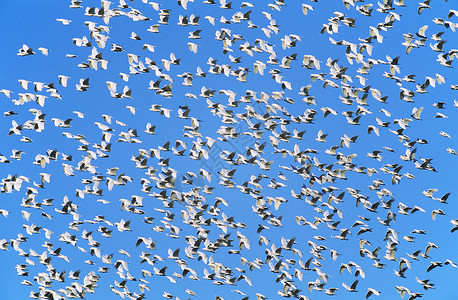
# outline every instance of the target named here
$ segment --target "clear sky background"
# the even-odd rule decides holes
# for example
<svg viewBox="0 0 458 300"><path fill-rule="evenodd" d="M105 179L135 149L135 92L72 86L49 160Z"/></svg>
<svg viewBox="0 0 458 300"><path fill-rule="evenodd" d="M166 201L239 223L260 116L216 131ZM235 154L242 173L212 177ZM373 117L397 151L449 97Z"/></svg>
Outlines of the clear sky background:
<svg viewBox="0 0 458 300"><path fill-rule="evenodd" d="M112 263L122 259L128 263L128 272L137 280L128 280L126 286L130 292L140 294L139 278L147 279L146 299L160 299L165 291L178 298L213 299L216 295L228 299L243 299L232 290L239 290L254 300L257 293L279 300L282 285L267 263L258 269L241 264L241 259L266 261L266 249L282 246L281 238L297 240L294 247L302 252L302 257L286 249L281 251L283 263L291 259L288 272L299 293L313 299L328 298L324 290L337 287L336 296L363 300L369 287L381 292L379 299L394 299L400 296L394 286L402 286L414 293L424 293L423 299L455 299L458 292L458 269L445 261L458 262L456 233L450 221L457 219L456 156L446 150L456 149L457 91L451 88L458 84L456 67L458 16L448 13L457 6L453 1L434 0L419 15L416 1L382 12L376 1L359 2L347 9L341 1L303 2L313 8L305 16L300 1L271 2L253 1L254 7L241 7L242 2L233 0L231 9L224 9L218 4L188 2L186 9L173 0L160 3L158 11L143 1L127 1L125 8L116 0L109 7L116 16L106 19L88 15L86 8L103 6L99 1L83 1L80 8L70 8L71 1L15 1L3 2L0 11L0 64L0 89L11 91L10 97L0 94L1 112L15 112L0 117L0 153L11 162L0 164L3 192L0 196L0 208L9 212L7 216L0 216L0 239L11 241L21 234L29 238L19 245L30 261L11 245L0 253L0 299L26 299L31 292L40 292L39 274L50 272L31 251L52 256L52 267L67 274L64 282L53 281L50 290L63 291L75 281L83 285L85 275L93 271L100 276L94 293L85 293L86 299L116 299L109 287L122 280L114 267L91 253L91 247L82 235L90 230L103 256L113 254ZM192 210L191 204L177 201L170 208L152 194L162 192L132 158L144 150L156 149L168 142L175 147L176 139L187 143L184 157L161 150L161 158L169 158L169 167L177 171L175 187L166 189L167 193L186 193L206 185L214 187L212 194L199 193L210 207L221 196L229 205L219 204L220 214L202 213L203 219L223 219L222 214L244 224L246 228L227 228L233 247L220 247L215 253L199 250L233 271L231 277L249 276L251 286L242 279L234 285L218 285L204 278L204 269L214 274L213 264L185 256L186 237L197 236L197 229L183 222L182 212ZM248 122L237 117L249 110L270 115L276 123L289 119L286 131L305 131L303 138L279 141L277 150L314 149L307 154L311 159L338 169L345 169L327 150L334 146L345 156L356 154L351 167L375 168L379 172L371 176L349 170L343 179L315 184L283 167L302 167L290 154L275 153L271 140L283 130L279 124L272 132L261 123L262 136L259 140L245 133L252 133ZM282 197L287 200L276 209L273 203L265 205L275 218L281 217L282 227L274 226L254 212L256 200L238 189L253 175L263 174L260 193L263 197ZM190 108L189 116L199 120L201 140L215 139L208 158L192 159L188 156L199 136L185 136L185 126L193 126L191 119L177 118L181 105ZM266 142L262 158L272 162L269 170L261 170L258 164L230 165L219 156L223 150L250 158L246 150L255 146ZM307 261L312 255L309 241L326 247L316 267L330 276L323 291L308 290L308 283L320 279L316 271L300 269L298 260ZM271 95L283 91L282 99L269 98L267 103L241 102L233 108L222 90L233 90L237 101L249 91ZM107 157L86 158L92 154L78 148L86 142L89 150L96 152L104 131L96 121L112 128L111 149ZM135 54L144 65L147 58L155 62L159 70L130 76L126 83L119 74L132 72L127 54ZM284 57L297 57L286 67L267 63L270 53L254 51L252 56L240 50L243 44L260 47L264 42L272 46L280 65ZM237 124L225 124L221 114L213 114L206 98L199 96L203 86L217 92L209 100L233 112ZM98 185L104 194L77 196L77 190L93 189L93 173L76 170L84 159L105 179ZM234 70L248 68L245 82L237 81L237 75L210 74L209 57ZM173 276L183 270L168 257L168 249L180 248L179 255L201 280ZM321 222L317 230L296 224L296 216L312 221L334 212L330 225L340 220L336 232ZM393 200L390 208L380 206L372 213L350 195L349 187L372 202ZM397 231L396 262L385 259L387 241L383 239L388 228ZM55 212L63 207L65 196L77 206L80 224L77 231L68 227L75 216ZM132 195L143 196L143 215L121 210L121 199L131 200ZM374 268L372 259L360 256L360 238L372 243L363 247L371 251L380 246L378 257L384 268ZM367 105L341 102L345 84L361 99L367 86ZM148 89L149 84L158 80L161 73L163 77L159 87L168 86L167 75L173 80L171 98ZM412 34L415 42L422 38L415 34L427 24L424 44L406 53L405 36ZM293 198L291 192L299 193L307 188L323 193L315 207L304 201L312 197ZM95 50L109 63L106 69L77 66L88 61ZM423 138L427 143L404 144L394 132L401 128L397 120L413 119L402 133L412 141ZM222 169L236 169L233 188L221 186L218 172ZM109 32L95 32L108 38L105 45L98 45L87 21L109 27ZM89 221L101 215L113 223L129 219L131 231L119 232L115 225ZM116 82L118 94L128 85L132 97L117 99L111 96L106 81ZM232 20L235 13L251 11L250 20L258 28L248 28L248 20L223 24L220 19ZM355 262L365 273L364 278L339 270L341 263ZM234 126L239 135L237 139L218 140L220 126ZM392 185L392 175L382 171L387 164L402 166L400 183ZM120 174L131 176L132 182L108 189L106 178L115 178ZM43 167L34 163L37 157L55 149L59 152L57 160L51 160ZM175 284L164 276L142 277L142 271L168 266L165 275L176 279ZM33 197L36 204L53 197L52 206L37 208L20 206L26 197ZM208 239L213 242L225 234L214 222L201 228L209 230ZM191 86L185 86L179 75L188 72L195 74L198 67L208 74L205 78L194 75ZM370 40L371 54L359 48L377 27L384 41ZM331 77L330 62L335 60L351 82ZM160 10L170 10L168 25L160 24L158 33L148 32L147 28L160 22ZM322 189L336 187L335 196L345 191L343 202L327 205L329 194ZM215 33L230 29L232 44L223 52L223 41L215 39ZM34 109L44 114L44 130L26 129L35 120ZM139 263L142 250L163 257L152 265ZM344 14L335 33L319 32L340 13ZM311 55L320 61L320 70L302 67L304 55ZM201 16L196 26L178 26L179 16ZM426 258L411 259L408 255L418 250L424 253L429 242L437 245ZM315 109L316 114L312 123L294 123L291 118L306 114ZM145 166L157 169L156 176L166 177L158 159L150 156ZM160 232L151 229L165 226L165 221L181 229L177 238L170 237L170 228ZM443 31L443 52L433 51L433 35ZM146 249L145 244L135 245L139 236L155 239L157 250ZM403 278L395 275L402 257L412 264ZM137 129L139 143L117 142L131 130ZM354 116L365 108L357 126L349 124L343 112L352 111ZM315 104L307 104L299 93L302 87L309 85ZM14 174L28 178L16 191L8 187ZM421 192L436 188L433 199L451 193L445 204L427 197ZM289 35L299 35L294 47L282 48L282 39ZM435 81L427 86L424 93L417 92L428 77L435 78L445 77L445 84ZM405 215L399 212L399 203L425 210ZM313 80L311 74L321 74L339 87L324 87L321 80ZM70 262L49 254L45 241L69 258ZM259 233L269 239L269 245L258 245L258 224L270 227ZM59 236L66 232L77 237L76 246L60 241ZM251 249L239 249L238 231L250 240ZM172 52L181 62L167 70L161 61L169 60ZM450 52L451 68L440 65L437 56ZM373 231L357 235L360 226L352 227L356 220L362 221ZM91 43L91 47L78 47L72 40L85 36ZM292 89L282 87L272 76L276 69ZM435 288L425 291L416 279L430 279ZM149 109L153 104L171 110L169 117ZM68 128L54 126L53 119L72 119ZM24 44L34 49L35 55L17 56ZM28 235L23 225L43 227L38 234ZM341 283L350 285L358 278L357 293L347 292ZM263 75L253 72L257 60L267 65ZM112 230L112 238L103 237L97 230L102 225ZM408 149L417 151L413 160L405 161L400 158ZM25 264L29 276L18 276L14 266ZM388 226L380 224L391 210L397 216ZM88 77L90 87L82 93L75 86ZM411 102L402 101L401 90L415 92ZM427 159L437 172L415 168ZM333 238L346 228L351 231L347 241ZM390 14L399 17L390 28L382 28ZM356 142L340 146L345 133L349 137L358 136ZM150 179L150 196L142 190L142 178ZM63 164L73 165L75 177L64 174ZM182 177L191 171L198 176L190 185ZM144 132L148 122L157 127L154 136ZM411 117L413 108L423 108L419 121ZM398 58L398 71L390 71L390 59ZM310 173L318 177L326 172L313 165ZM81 270L79 281L68 278L69 272ZM199 174L201 168L213 174L210 182ZM23 126L19 134L9 134L14 123ZM387 188L393 195L379 198L376 192ZM315 141L319 130L327 134L326 142ZM59 83L59 75L70 76L66 88ZM371 4L371 16L363 15L361 6ZM367 154L380 149L381 161L371 158ZM377 191L369 187L379 178L384 184ZM199 29L201 39L188 39L189 33ZM385 103L375 100L376 89L387 98ZM286 185L277 189L268 186L273 179ZM43 107L34 100L37 94L46 96ZM51 174L50 181L41 185L41 173ZM362 65L374 64L367 74L360 74ZM10 157L14 150L24 151L20 160ZM278 34L266 32L272 24L278 24ZM426 271L431 262L441 262L443 266ZM119 168L116 176L106 175L107 168ZM63 133L84 136L80 141L66 137ZM188 49L188 42L199 45L195 54ZM35 92L34 81L49 86ZM295 267L304 273L302 281L295 277ZM368 134L368 126L376 126L381 132ZM113 44L122 46L123 52L110 51ZM340 253L335 262L331 257L330 248ZM142 49L144 44L155 45L154 52ZM50 82L54 84L58 98L51 96ZM325 116L322 109L327 107L337 113ZM21 79L30 81L26 90L18 83ZM174 214L173 222L165 220L166 212ZM378 126L377 119L391 123L386 127ZM153 224L143 223L144 217L154 217ZM349 18L356 20L353 28L345 25ZM239 63L232 63L228 55L241 58ZM73 156L73 161L64 161L62 153ZM38 51L40 47L50 49L47 56ZM348 54L361 57L359 61L347 59ZM410 233L415 229L426 230L427 234ZM111 124L102 118L104 114L112 116ZM44 228L53 232L49 239L45 237ZM412 74L416 82L401 80ZM186 288L195 291L196 297L185 293ZM344 44L356 44L356 51L349 49ZM444 109L433 106L438 102L445 102ZM432 211L444 211L433 220ZM72 20L68 26L55 19ZM109 267L107 274L99 272L100 267ZM21 104L28 92L32 100ZM228 254L229 249L240 250L240 254ZM437 17L449 24L438 26ZM134 31L142 40L130 39ZM32 213L26 221L21 211ZM135 14L149 19L135 21ZM215 26L207 20L207 16L215 18ZM415 237L413 242L405 241L404 236ZM22 279L30 281L32 286L21 284ZM25 136L34 141L29 143L21 141ZM196 95L197 99L186 97L187 92ZM287 181L278 178L280 172L287 177ZM133 115L126 106L137 108ZM263 122L252 117L251 124ZM80 119L73 111L84 113ZM131 256L120 253L121 248Z"/></svg>

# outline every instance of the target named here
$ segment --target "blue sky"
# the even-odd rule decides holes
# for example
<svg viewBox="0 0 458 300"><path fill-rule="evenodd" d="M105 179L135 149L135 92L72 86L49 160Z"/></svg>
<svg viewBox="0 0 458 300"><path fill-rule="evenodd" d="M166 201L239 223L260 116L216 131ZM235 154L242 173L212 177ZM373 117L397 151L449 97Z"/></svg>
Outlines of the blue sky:
<svg viewBox="0 0 458 300"><path fill-rule="evenodd" d="M0 240L11 241L21 234L29 238L18 246L29 256L28 260L10 245L0 256L4 271L0 273L0 299L25 299L32 292L40 292L40 284L34 278L51 272L47 268L68 274L64 282L53 281L52 286L43 288L60 293L73 283L84 284L84 277L92 271L100 276L94 293L86 292L85 299L113 299L117 297L109 288L123 280L114 267L90 252L91 247L81 235L90 231L103 256L113 254L112 262L127 261L129 274L137 280L127 280L128 292L141 294L139 279L145 279L150 290L144 292L147 299L160 299L165 291L180 299L244 298L235 289L256 300L256 292L277 300L283 287L267 263L251 270L241 259L266 261L266 249L280 248L282 239L297 239L294 247L302 252L302 257L284 248L280 258L289 268L283 268L302 295L314 299L326 299L325 289L338 288L336 296L363 300L369 287L379 291L381 300L400 297L394 286L402 286L414 293L423 293L423 299L451 299L458 292L455 282L458 270L446 261L458 262L452 221L457 219L455 179L457 157L446 150L457 149L454 122L458 116L454 101L457 97L454 54L458 48L455 30L458 16L446 17L454 7L452 2L436 1L419 15L417 2L380 12L376 1L368 1L346 8L342 1L303 2L314 8L303 15L301 4L292 1L264 3L253 2L253 8L234 0L230 10L197 1L187 3L187 9L173 1L160 3L160 10L170 10L169 25L160 24L158 33L148 32L148 28L161 20L151 4L136 0L127 2L128 8L120 8L117 1L110 4L111 13L124 12L107 20L85 14L86 8L102 6L99 1L84 1L81 8L70 8L71 1L5 1L0 12L0 31L2 35L0 89L11 91L10 97L0 94L2 112L15 112L0 117L1 138L0 153L11 162L0 164L0 173L4 187L0 199L0 208L8 212L8 217L0 216ZM183 157L161 149L161 159L169 158L169 168L175 176L174 187L164 189L167 193L188 195L200 188L199 194L208 207L201 208L203 220L214 219L209 225L202 225L212 243L229 232L232 246L221 247L212 253L200 247L199 251L233 271L229 277L249 276L252 286L242 279L234 285L218 285L204 278L204 269L213 274L217 265L184 256L188 238L199 236L196 228L184 222L183 213L199 210L195 203L175 201L172 207L166 207L156 194L161 192L154 181L170 175L150 151L168 143L179 150L177 139L187 144ZM330 276L322 291L308 291L308 283L319 279L318 270L301 270L298 262L312 258L310 242L326 247L316 267ZM263 219L253 210L263 201L242 192L240 186L259 174L265 175L258 191L271 215ZM220 156L224 150L251 158L246 151L264 143L265 147L255 164L230 165ZM331 182L314 182L290 170L311 166L310 176L337 174L331 170L348 168L344 178ZM131 73L128 54L135 54L145 65L148 58L158 66L123 81L119 73ZM209 57L219 66L228 65L232 71L247 67L246 82L237 81L237 75L210 74ZM175 260L168 258L168 249L179 249L179 255L200 279L180 278L173 273L183 274ZM252 56L242 51L243 45L260 46L264 43L274 48L279 65L268 64L270 53L254 51ZM371 203L393 199L391 208L379 206L373 213L349 194L352 188ZM397 231L396 262L385 259L387 230ZM143 215L121 209L121 199L131 200L132 195L143 197ZM405 38L410 33L418 41L418 31L427 24L425 44L406 53ZM372 258L360 256L360 238L372 243L363 247L371 252L380 246L378 258L385 266L380 269L374 267ZM37 208L20 206L30 190L37 203L53 197L52 206ZM97 61L97 70L77 66L88 61L96 50L108 63L105 71ZM106 81L117 82L117 94L126 86L132 91L131 98L111 98ZM271 141L283 131L305 131L302 139L278 140L277 151ZM377 26L384 40L372 39L372 54L358 48ZM312 222L333 213L332 221L318 223L318 230L296 224L298 215ZM147 168L156 169L155 177L136 167L135 157L144 152L148 153ZM165 97L147 88L161 77L160 88L171 83L173 96ZM222 90L235 92L235 101L254 90L256 97L233 107ZM250 9L250 20L258 28L248 28L248 21L220 23L221 16L230 21L237 12L247 13ZM234 188L222 186L219 173L222 169L236 169L233 179ZM95 146L102 144L103 132L111 134L111 151L101 158ZM339 267L352 261L365 271L365 278L347 272L339 273ZM198 135L185 134L195 121L178 117L178 110L190 109L189 116L199 121ZM315 206L309 204L311 197L294 198L290 193L308 189L321 195ZM395 133L405 118L412 119L403 133L411 142L421 138L427 142L406 144ZM392 175L382 171L388 165L402 166L400 183L392 185ZM48 156L47 150L59 151L58 160L51 160L43 167L34 163L38 155ZM333 146L344 156L356 155L350 164L337 164L338 158L325 152ZM207 73L206 77L193 76L192 86L185 86L179 75L188 72L195 74L198 67ZM337 33L320 32L324 25L344 13ZM102 195L76 195L78 190L94 189L95 176L100 176ZM63 207L65 195L76 206L77 216L55 212ZM139 262L142 250L164 258L151 265ZM109 189L106 182L122 173L133 180ZM239 135L225 141L218 132L222 126L233 126ZM200 16L197 26L178 26L179 16ZM142 271L164 268L175 284L164 276L142 277ZM316 104L307 104L299 94L301 87L309 85ZM16 191L6 187L14 174L28 177ZM439 247L430 251L428 258L411 259L408 255L420 250L424 253L429 242ZM412 263L404 278L395 275L402 257ZM223 231L218 225L224 214L240 226ZM316 57L321 69L302 67L304 55ZM42 131L26 128L39 114L45 114ZM190 152L207 140L216 140L212 146L201 146L201 159L191 159ZM432 35L443 31L443 52L434 51L430 45L437 44ZM215 39L218 32L229 31L232 41L223 52L223 41ZM208 100L220 105L216 112L201 94L202 87L216 91ZM156 249L147 249L143 243L136 248L138 236L156 240ZM43 107L34 100L18 105L26 95L46 95ZM335 196L345 191L342 203L328 202L330 186L336 188ZM138 143L118 142L119 138L136 129ZM283 49L281 40L288 36L300 36L294 47ZM61 241L58 237L66 232L77 237L76 247ZM399 203L425 210L405 215L399 212ZM296 117L306 115L312 110L317 111L311 123L293 122ZM425 196L422 192L435 188L433 199L450 193L446 204ZM32 252L52 256L51 266L45 267ZM131 231L120 232L113 223L129 219ZM438 55L450 52L451 68L440 65ZM401 18L384 31L381 25L390 14ZM92 43L91 47L77 47L72 40L84 36ZM292 153L296 146L311 160L295 161ZM352 227L356 220L362 221L373 231L357 235L360 226ZM423 94L416 91L429 78L445 78L445 83L430 81ZM239 249L238 233L250 240L250 249ZM425 291L415 278L429 279L435 288ZM167 69L161 61L170 59L171 52L181 61ZM153 104L171 110L169 118L150 109ZM371 176L353 171L357 167L373 168L379 172ZM212 214L210 209L220 196L229 205L219 204L220 213ZM337 88L323 86L324 80L311 80L319 74L337 84ZM291 90L278 83L271 74L278 72L291 86ZM261 138L255 139L249 123L260 123ZM17 56L24 44L34 49L35 55ZM415 168L428 158L436 172ZM28 235L24 227L34 224L42 228L38 234ZM358 278L357 293L347 292L341 283L349 285ZM402 101L401 89L415 92L411 102ZM349 124L344 113L361 116L358 125ZM416 151L414 159L406 162L400 158L408 149ZM14 266L25 264L29 276L18 276ZM253 71L256 61L266 64L263 76ZM90 88L79 92L75 86L88 77ZM379 223L391 212L397 214L388 227ZM59 247L70 262L48 254ZM53 118L71 121L68 128L55 126ZM276 209L269 197L282 197L287 200ZM364 16L360 11L365 4L373 4L371 16ZM351 103L343 104L344 90L354 92ZM101 226L112 230L112 238L103 237L98 230ZM351 233L346 241L335 238L346 227ZM157 127L153 136L144 132L147 122ZM14 123L23 126L19 134L8 135ZM181 228L177 239L170 236L170 225ZM74 167L74 176L65 175L63 163ZM279 64L287 56L296 57L287 68ZM340 144L344 135L357 138L355 143ZM273 162L267 171L259 167L261 159ZM414 107L423 109L419 120L411 117ZM66 88L59 83L59 75L70 76ZM377 194L384 187L393 194L382 199ZM68 278L69 272L81 270L80 280ZM381 161L371 158L366 154L381 150ZM385 103L375 100L376 90L388 98ZM199 29L201 39L188 39L189 33ZM148 179L151 191L142 191L142 178ZM286 185L275 189L268 186L273 179ZM265 33L272 24L278 24L279 33ZM41 173L51 174L50 181L41 185ZM95 217L102 215L111 223L91 222ZM315 139L320 130L327 135L325 143ZM10 158L13 150L24 151L20 159ZM367 133L368 126L379 127L379 135ZM95 22L99 32L91 32L86 22ZM441 262L443 266L426 271L431 262ZM34 92L34 81L49 86ZM200 168L211 173L211 182L200 174ZM201 192L205 185L214 187L212 195ZM75 218L82 222L77 229L68 227ZM26 91L18 84L21 79L30 81ZM199 45L195 54L188 49L189 42ZM361 74L361 66L373 64L367 74ZM258 243L260 233L269 240L268 245ZM295 267L304 273L302 281L295 277ZM110 51L114 43L123 47L123 52ZM144 43L155 46L154 52L143 50ZM54 84L59 99L51 95L50 83ZM432 219L432 211L441 209L444 214ZM119 168L115 176L106 174L108 168ZM96 44L96 36L107 39L105 45ZM256 117L242 118L250 110L258 113ZM333 262L330 249L342 254ZM239 64L231 62L229 55L242 58ZM261 101L261 92L270 95L267 103ZM323 115L323 108L334 110L336 114ZM377 189L371 188L376 180L385 183ZM453 25L437 25L437 17ZM73 156L73 161L64 161L62 153ZM145 21L133 20L133 15L148 17ZM41 46L50 50L47 56L38 51ZM281 216L281 228L271 224ZM143 222L145 217L154 217L153 224ZM415 229L426 230L427 234L410 233ZM224 123L231 114L236 124ZM337 232L327 227L338 221ZM271 122L278 123L274 130L266 129ZM191 175L187 171L197 175L190 184L186 184ZM402 79L414 74L415 83ZM390 67L389 61L397 57L399 62ZM72 20L68 26L55 19ZM241 250L239 254L228 254L229 249ZM109 267L107 274L99 272L100 267ZM213 26L205 16L217 18ZM43 228L53 232L47 240ZM336 79L330 75L345 68ZM257 233L260 224L270 228ZM96 123L107 125L111 130L99 128ZM142 40L130 39L134 31ZM444 110L433 106L444 101ZM404 241L405 236L415 237L413 242ZM356 103L366 96L367 105ZM379 125L377 119L390 124L386 127ZM348 53L360 59L348 61ZM53 244L49 249L43 246L46 240ZM196 296L187 295L186 288L194 291ZM175 215L171 222L164 211ZM30 281L32 286L21 284L22 279ZM343 25L353 19L355 27ZM197 99L186 97L187 92L196 95ZM28 222L21 211L31 214ZM133 115L126 106L137 108ZM102 116L112 116L111 124ZM84 113L80 119L73 111ZM449 133L450 137L441 136L439 132ZM25 136L34 142L22 142ZM279 171L289 180L280 179ZM415 175L409 180L404 173ZM120 253L121 248L131 256Z"/></svg>

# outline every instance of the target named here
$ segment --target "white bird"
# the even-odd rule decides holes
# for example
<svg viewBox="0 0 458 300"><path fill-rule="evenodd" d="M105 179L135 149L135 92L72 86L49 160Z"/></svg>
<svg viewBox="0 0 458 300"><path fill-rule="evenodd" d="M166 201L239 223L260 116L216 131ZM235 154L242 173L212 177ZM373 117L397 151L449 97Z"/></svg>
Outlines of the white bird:
<svg viewBox="0 0 458 300"><path fill-rule="evenodd" d="M412 111L412 116L411 114L412 118L413 118L417 120L421 120L420 116L423 110L423 107L418 108L414 107Z"/></svg>
<svg viewBox="0 0 458 300"><path fill-rule="evenodd" d="M34 55L35 53L32 48L27 46L28 45L23 44L22 48L19 49L17 55L19 56L23 56Z"/></svg>
<svg viewBox="0 0 458 300"><path fill-rule="evenodd" d="M55 20L63 24L64 25L69 25L71 22L71 20L67 19L59 18Z"/></svg>
<svg viewBox="0 0 458 300"><path fill-rule="evenodd" d="M357 292L356 287L359 281L357 280L355 280L351 285L350 287L344 283L342 283L342 285L347 291L352 292Z"/></svg>
<svg viewBox="0 0 458 300"><path fill-rule="evenodd" d="M71 77L64 75L58 75L59 79L59 85L60 83L63 87L67 87L67 85L68 79Z"/></svg>
<svg viewBox="0 0 458 300"><path fill-rule="evenodd" d="M73 111L74 115L75 114L80 118L84 118L85 114L81 112L77 111Z"/></svg>
<svg viewBox="0 0 458 300"><path fill-rule="evenodd" d="M148 44L144 44L143 46L143 50L147 50L151 52L155 52L155 46Z"/></svg>
<svg viewBox="0 0 458 300"><path fill-rule="evenodd" d="M170 118L170 112L173 110L164 108L161 107L160 110L160 114L165 116L166 118Z"/></svg>
<svg viewBox="0 0 458 300"><path fill-rule="evenodd" d="M206 18L210 23L210 24L214 26L215 24L215 18L210 16L205 16L205 20Z"/></svg>
<svg viewBox="0 0 458 300"><path fill-rule="evenodd" d="M368 288L368 290L365 297L367 299L372 295L374 295L379 296L380 294L380 292L372 288Z"/></svg>
<svg viewBox="0 0 458 300"><path fill-rule="evenodd" d="M187 44L190 51L194 53L197 53L197 48L200 46L196 44L191 42L188 42Z"/></svg>
<svg viewBox="0 0 458 300"><path fill-rule="evenodd" d="M305 4L303 2L302 7L302 11L304 15L308 15L307 14L309 10L313 11L313 7L311 5Z"/></svg>
<svg viewBox="0 0 458 300"><path fill-rule="evenodd" d="M10 98L12 93L12 91L6 89L2 89L1 88L0 93L3 93L6 97Z"/></svg>
<svg viewBox="0 0 458 300"><path fill-rule="evenodd" d="M121 232L126 231L131 231L130 227L130 220L128 221L123 220L125 219L121 219L120 222L116 222L114 223L119 231Z"/></svg>
<svg viewBox="0 0 458 300"><path fill-rule="evenodd" d="M23 80L24 79L19 79L18 82L19 82L22 89L27 90L28 88L28 83L31 81Z"/></svg>
<svg viewBox="0 0 458 300"><path fill-rule="evenodd" d="M130 106L126 106L127 109L134 115L135 115L135 113L137 109L137 108Z"/></svg>
<svg viewBox="0 0 458 300"><path fill-rule="evenodd" d="M130 39L137 40L141 40L140 36L139 36L134 32L132 32L130 38Z"/></svg>
<svg viewBox="0 0 458 300"><path fill-rule="evenodd" d="M38 49L43 55L48 56L50 50L46 48L42 47L38 48Z"/></svg>

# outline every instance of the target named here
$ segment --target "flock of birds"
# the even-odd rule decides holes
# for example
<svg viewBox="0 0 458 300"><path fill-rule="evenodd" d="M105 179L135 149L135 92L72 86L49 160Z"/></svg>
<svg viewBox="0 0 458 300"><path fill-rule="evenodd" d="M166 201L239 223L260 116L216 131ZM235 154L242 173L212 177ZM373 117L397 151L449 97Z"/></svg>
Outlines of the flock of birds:
<svg viewBox="0 0 458 300"><path fill-rule="evenodd" d="M429 275L457 278L454 250L435 241L441 233L451 244L458 228L454 190L434 187L436 181L452 176L434 163L445 157L448 166L454 165L453 128L434 131L435 124L456 117L458 82L452 71L457 57L458 11L449 7L443 16L431 16L428 11L453 5L446 1L427 0L417 3L400 0L363 1L354 0L332 1L334 13L324 16L331 3L320 1L229 2L225 0L180 0L176 3L126 0L100 2L71 0L70 10L80 15L77 20L57 16L56 26L84 28L86 35L61 42L72 71L55 64L55 83L28 77L27 69L17 86L1 87L1 106L11 108L3 113L10 127L3 128L2 165L0 224L0 254L17 262L16 271L32 299L111 299L117 295L124 299L256 299L319 299L328 295L391 298L393 292L410 300L457 288L429 279ZM31 46L26 40L14 55L33 64L40 60L51 60L58 49ZM422 22L415 32L403 32ZM317 29L320 40L308 32ZM390 287L378 278L398 284ZM23 223L19 229L8 224Z"/></svg>

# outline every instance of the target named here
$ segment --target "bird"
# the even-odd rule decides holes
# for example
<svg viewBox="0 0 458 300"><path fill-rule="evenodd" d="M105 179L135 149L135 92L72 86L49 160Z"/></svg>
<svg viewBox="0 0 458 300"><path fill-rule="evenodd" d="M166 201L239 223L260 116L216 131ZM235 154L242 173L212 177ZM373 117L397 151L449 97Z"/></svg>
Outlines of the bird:
<svg viewBox="0 0 458 300"><path fill-rule="evenodd" d="M452 233L456 231L457 229L458 231L458 222L455 218L455 220L451 220L450 223L452 223L453 227L454 226L451 230Z"/></svg>
<svg viewBox="0 0 458 300"><path fill-rule="evenodd" d="M43 55L48 56L50 50L46 48L42 47L39 47L38 49Z"/></svg>
<svg viewBox="0 0 458 300"><path fill-rule="evenodd" d="M132 32L130 38L134 40L141 40L140 36L139 36L134 32Z"/></svg>
<svg viewBox="0 0 458 300"><path fill-rule="evenodd" d="M58 18L55 20L63 24L64 25L69 25L71 22L72 21L68 19Z"/></svg>
<svg viewBox="0 0 458 300"><path fill-rule="evenodd" d="M197 47L200 46L196 44L191 42L188 42L187 44L189 48L190 51L196 54L197 52Z"/></svg>
<svg viewBox="0 0 458 300"><path fill-rule="evenodd" d="M343 281L342 284L342 285L347 291L352 292L357 292L356 287L359 281L357 280L355 280L351 285L351 286L346 285Z"/></svg>
<svg viewBox="0 0 458 300"><path fill-rule="evenodd" d="M368 288L368 290L365 297L366 297L367 300L371 295L374 295L379 296L380 294L380 292L372 288Z"/></svg>
<svg viewBox="0 0 458 300"><path fill-rule="evenodd" d="M33 55L36 53L32 50L34 49L30 47L25 44L23 44L22 48L19 49L17 55L20 56L26 56Z"/></svg>
<svg viewBox="0 0 458 300"><path fill-rule="evenodd" d="M424 2L420 2L419 5L418 10L417 8L417 12L419 15L426 9L431 9L430 5L429 7L430 0L425 0Z"/></svg>

